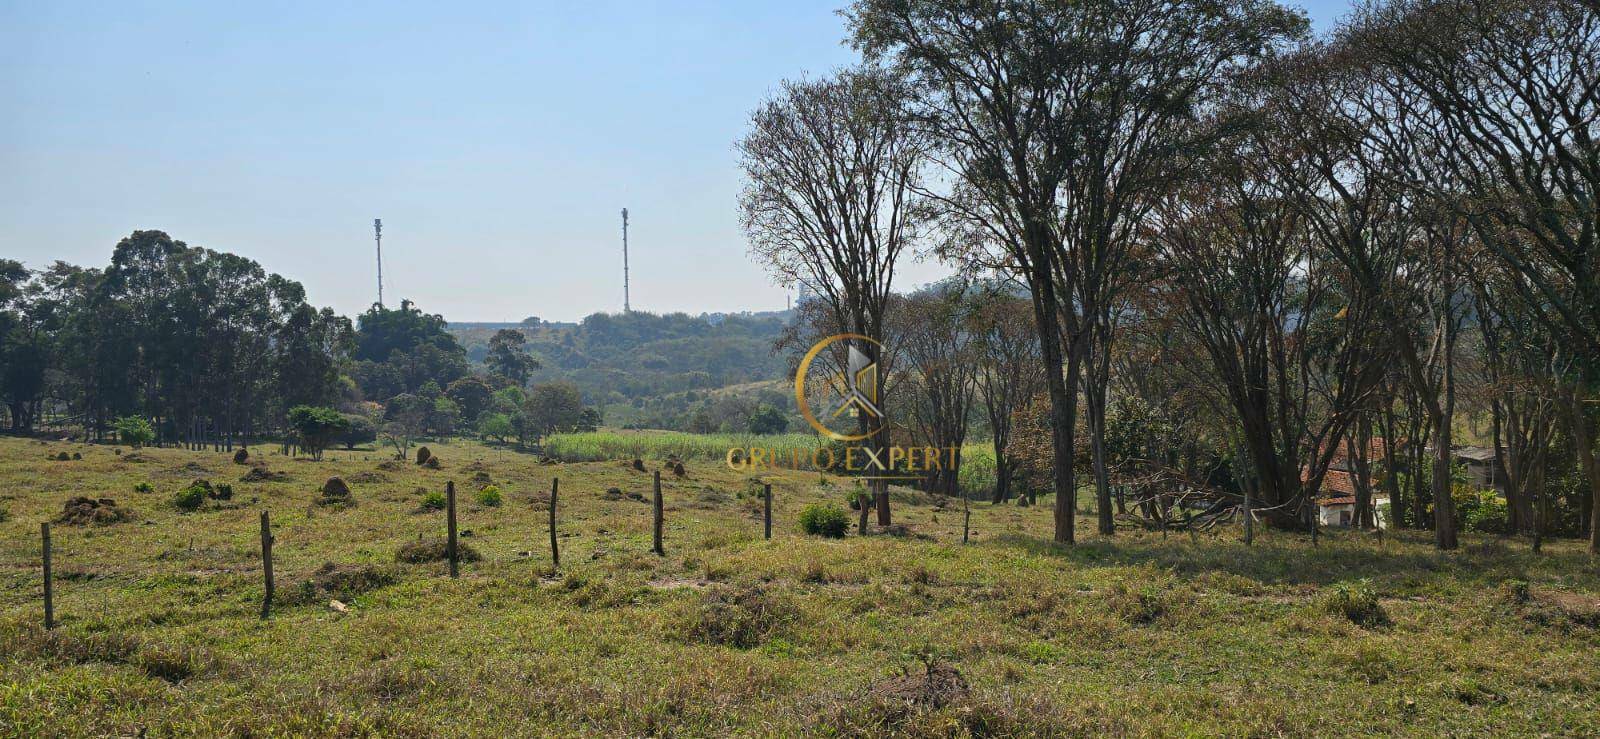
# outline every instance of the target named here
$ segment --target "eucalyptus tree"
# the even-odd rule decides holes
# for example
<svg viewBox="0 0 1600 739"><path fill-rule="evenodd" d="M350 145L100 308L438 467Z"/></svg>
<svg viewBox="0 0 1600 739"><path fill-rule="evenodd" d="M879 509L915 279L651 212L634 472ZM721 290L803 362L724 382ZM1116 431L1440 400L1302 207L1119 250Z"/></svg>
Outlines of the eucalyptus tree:
<svg viewBox="0 0 1600 739"><path fill-rule="evenodd" d="M848 70L823 79L784 82L779 92L753 112L749 131L738 143L745 183L739 202L742 226L751 239L751 253L783 285L802 284L828 309L832 323L843 330L882 341L897 263L913 246L932 214L927 200L918 194L926 153L926 143L904 116L905 90L900 81L875 69ZM887 413L857 415L863 442L875 450L885 449L890 423ZM892 523L887 486L878 483L876 497L877 521L882 527ZM882 361L877 345L862 341L857 347L874 364ZM878 408L889 407L880 393Z"/></svg>
<svg viewBox="0 0 1600 739"><path fill-rule="evenodd" d="M1046 2L1023 0L858 0L847 13L855 44L872 59L887 60L910 80L918 92L914 113L919 124L938 140L939 162L955 185L943 199L989 234L978 244L993 244L1030 289L1051 405L1056 541L1073 542L1076 489L1072 463L1077 409L1076 391L1100 321L1124 285L1132 231L1159 192L1183 172L1188 151L1205 143L1193 123L1232 72L1260 58L1285 38L1305 32L1305 18L1268 0L1228 0L1200 3L1171 0L1097 0ZM1108 500L1101 500L1100 531L1111 534Z"/></svg>

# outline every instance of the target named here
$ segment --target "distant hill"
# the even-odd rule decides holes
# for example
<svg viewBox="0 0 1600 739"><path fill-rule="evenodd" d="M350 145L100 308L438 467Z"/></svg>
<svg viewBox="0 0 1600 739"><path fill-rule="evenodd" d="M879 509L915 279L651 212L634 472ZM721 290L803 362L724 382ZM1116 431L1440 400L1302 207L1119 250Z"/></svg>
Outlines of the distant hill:
<svg viewBox="0 0 1600 739"><path fill-rule="evenodd" d="M793 313L785 311L751 313L657 314L645 312L592 314L578 323L546 322L532 317L521 322L460 322L447 326L475 364L484 361L489 340L499 329L519 329L528 339L527 349L544 365L533 377L534 382L562 379L576 383L589 401L602 407L607 425L638 425L663 428L683 428L695 407L710 399L711 391L736 386L754 402L783 403L784 394L777 390L788 371L785 358L772 352L774 344Z"/></svg>

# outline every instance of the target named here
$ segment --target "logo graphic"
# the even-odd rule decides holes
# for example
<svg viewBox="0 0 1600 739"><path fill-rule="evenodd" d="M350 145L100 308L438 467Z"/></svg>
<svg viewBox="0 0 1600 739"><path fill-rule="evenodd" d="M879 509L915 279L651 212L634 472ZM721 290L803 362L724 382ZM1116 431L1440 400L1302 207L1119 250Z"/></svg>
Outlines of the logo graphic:
<svg viewBox="0 0 1600 739"><path fill-rule="evenodd" d="M828 337L813 345L803 358L797 370L795 383L797 405L806 421L822 435L838 441L858 441L874 435L881 427L864 433L846 434L829 428L816 418L806 394L806 380L812 363L823 350L838 342L847 342L845 370L828 378L827 387L838 400L831 414L834 418L848 414L857 417L882 418L883 414L879 404L881 381L878 364L857 346L859 342L869 343L881 349L881 344L870 337L851 333L844 333Z"/></svg>

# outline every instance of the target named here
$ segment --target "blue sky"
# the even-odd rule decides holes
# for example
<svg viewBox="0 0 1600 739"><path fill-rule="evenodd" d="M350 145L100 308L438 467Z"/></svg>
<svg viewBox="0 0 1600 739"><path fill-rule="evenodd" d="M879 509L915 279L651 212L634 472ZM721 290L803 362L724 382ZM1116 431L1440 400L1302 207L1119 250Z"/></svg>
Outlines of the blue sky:
<svg viewBox="0 0 1600 739"><path fill-rule="evenodd" d="M0 254L39 268L56 259L101 267L118 239L136 228L159 228L188 243L240 253L305 284L313 302L356 314L375 298L371 220L384 218L385 295L391 305L403 296L453 320L576 319L598 310L619 310L622 302L619 209L631 210L632 305L639 310L703 312L783 308L786 297L749 258L736 219L739 174L732 146L753 107L784 77L824 72L851 62L836 1L818 3L741 1L456 4L0 2ZM1347 3L1323 0L1307 4L1317 28L1326 28ZM945 268L926 262L905 269L902 288L938 278Z"/></svg>

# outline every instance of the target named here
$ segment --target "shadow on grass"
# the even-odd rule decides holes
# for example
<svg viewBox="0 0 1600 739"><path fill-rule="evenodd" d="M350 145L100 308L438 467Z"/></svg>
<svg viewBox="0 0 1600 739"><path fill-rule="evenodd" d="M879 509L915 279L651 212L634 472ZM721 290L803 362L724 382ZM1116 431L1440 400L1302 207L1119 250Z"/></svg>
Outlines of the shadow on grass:
<svg viewBox="0 0 1600 739"><path fill-rule="evenodd" d="M1187 577L1216 571L1249 578L1263 584L1280 586L1321 585L1366 577L1389 592L1448 594L1452 590L1495 586L1506 580L1562 580L1566 585L1591 590L1600 589L1600 564L1581 550L1581 543L1560 542L1535 555L1523 540L1463 535L1463 548L1450 552L1433 550L1431 533L1409 531L1385 534L1382 544L1372 533L1349 531L1325 532L1314 548L1308 535L1272 531L1259 535L1253 547L1239 541L1203 535L1192 542L1187 534L1173 533L1163 540L1159 534L1120 531L1114 539L1080 534L1079 544L1067 546L1045 539L1012 534L995 538L989 545L1017 548L1039 556L1057 557L1085 567L1157 566Z"/></svg>

